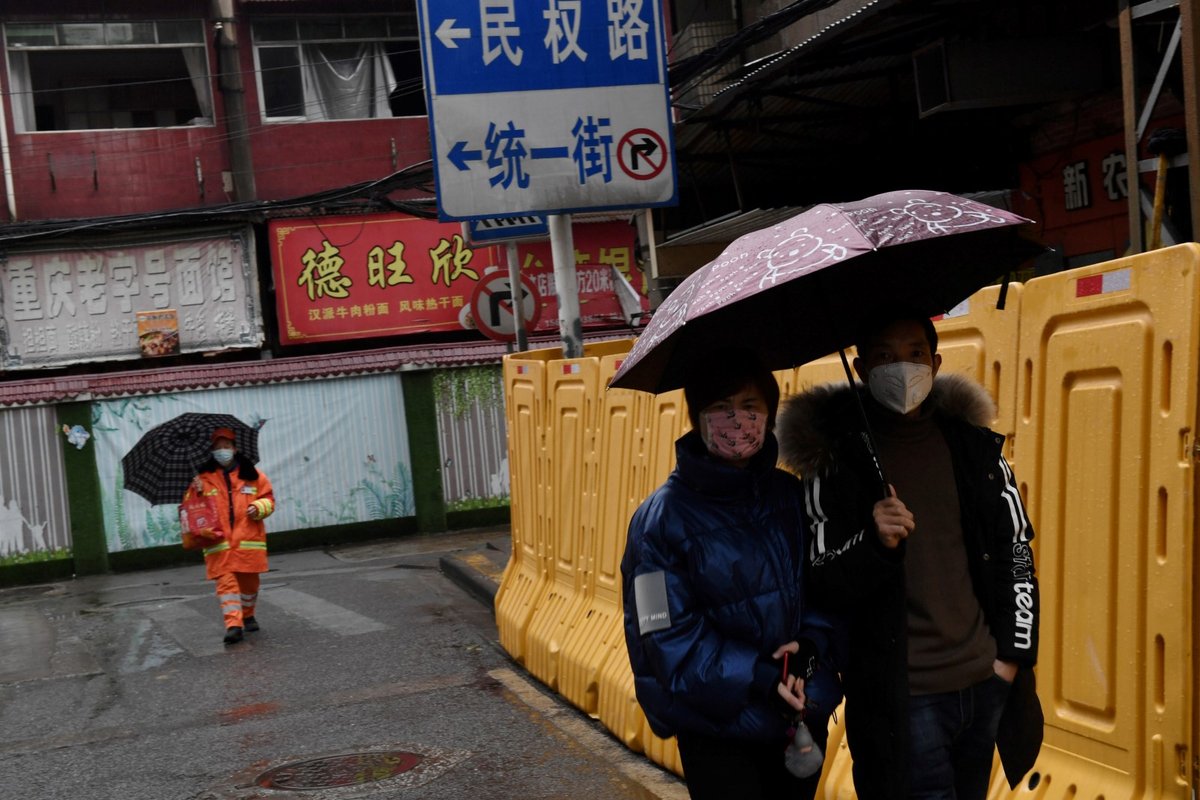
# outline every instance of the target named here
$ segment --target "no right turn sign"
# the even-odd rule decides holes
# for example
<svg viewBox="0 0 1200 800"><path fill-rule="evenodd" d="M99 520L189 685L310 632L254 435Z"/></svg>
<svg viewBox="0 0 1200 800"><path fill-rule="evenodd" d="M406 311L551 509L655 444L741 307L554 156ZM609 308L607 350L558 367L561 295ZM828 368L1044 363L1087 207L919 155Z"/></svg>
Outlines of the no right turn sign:
<svg viewBox="0 0 1200 800"><path fill-rule="evenodd" d="M494 272L484 275L476 287L470 302L471 314L479 330L489 337L501 341L513 341L516 337L515 310L515 299L509 277L506 273ZM532 329L540 315L541 305L535 285L521 274L521 318L527 331Z"/></svg>

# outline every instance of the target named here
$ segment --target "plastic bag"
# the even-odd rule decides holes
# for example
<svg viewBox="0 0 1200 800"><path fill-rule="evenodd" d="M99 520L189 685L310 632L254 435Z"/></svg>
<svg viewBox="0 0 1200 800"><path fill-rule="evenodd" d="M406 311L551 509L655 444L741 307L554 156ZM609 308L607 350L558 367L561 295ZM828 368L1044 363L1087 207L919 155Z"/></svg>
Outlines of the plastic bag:
<svg viewBox="0 0 1200 800"><path fill-rule="evenodd" d="M824 755L820 747L816 745L806 724L802 721L798 721L793 735L785 752L785 765L789 772L799 778L806 778L818 773L821 769L824 761Z"/></svg>
<svg viewBox="0 0 1200 800"><path fill-rule="evenodd" d="M222 540L225 536L217 529L218 515L216 504L212 497L196 496L179 505L179 512L181 531L181 542L184 549L190 550L206 548Z"/></svg>

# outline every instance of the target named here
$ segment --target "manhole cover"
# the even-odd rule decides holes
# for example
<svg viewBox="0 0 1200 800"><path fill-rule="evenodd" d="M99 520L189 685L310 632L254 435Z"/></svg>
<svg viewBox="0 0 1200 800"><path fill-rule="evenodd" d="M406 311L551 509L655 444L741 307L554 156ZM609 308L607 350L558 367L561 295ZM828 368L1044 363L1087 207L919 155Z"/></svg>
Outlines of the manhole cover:
<svg viewBox="0 0 1200 800"><path fill-rule="evenodd" d="M314 759L278 766L259 775L256 782L259 787L269 789L304 791L361 785L386 780L410 771L423 761L423 755L404 751L386 751L345 754Z"/></svg>

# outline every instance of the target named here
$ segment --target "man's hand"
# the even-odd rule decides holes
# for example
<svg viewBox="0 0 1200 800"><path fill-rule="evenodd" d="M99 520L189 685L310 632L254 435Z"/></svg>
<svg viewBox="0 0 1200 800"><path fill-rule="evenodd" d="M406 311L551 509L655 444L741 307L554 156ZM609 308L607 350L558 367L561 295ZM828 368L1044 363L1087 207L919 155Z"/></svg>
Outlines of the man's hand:
<svg viewBox="0 0 1200 800"><path fill-rule="evenodd" d="M873 516L878 537L883 546L889 549L894 549L899 546L900 541L906 538L915 527L915 522L912 514L897 496L894 487L888 484L889 497L879 501L874 505Z"/></svg>
<svg viewBox="0 0 1200 800"><path fill-rule="evenodd" d="M993 669L996 675L1006 682L1011 684L1015 679L1018 669L1018 665L1013 662L1003 661L997 658L993 663Z"/></svg>

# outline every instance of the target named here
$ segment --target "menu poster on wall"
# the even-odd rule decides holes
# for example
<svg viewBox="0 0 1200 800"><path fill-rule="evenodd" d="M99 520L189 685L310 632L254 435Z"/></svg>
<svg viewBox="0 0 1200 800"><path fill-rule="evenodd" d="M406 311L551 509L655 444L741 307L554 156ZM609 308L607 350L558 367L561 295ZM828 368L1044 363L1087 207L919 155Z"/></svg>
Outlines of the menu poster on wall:
<svg viewBox="0 0 1200 800"><path fill-rule="evenodd" d="M142 357L156 357L179 354L180 348L177 311L173 308L160 311L148 311L136 312L138 339Z"/></svg>
<svg viewBox="0 0 1200 800"><path fill-rule="evenodd" d="M263 323L258 301L257 270L253 262L253 232L247 227L152 239L144 238L94 246L49 247L0 253L0 370L43 368L95 361L143 358L137 312L158 312L175 309L179 353L219 351L223 349L257 347L263 342Z"/></svg>

